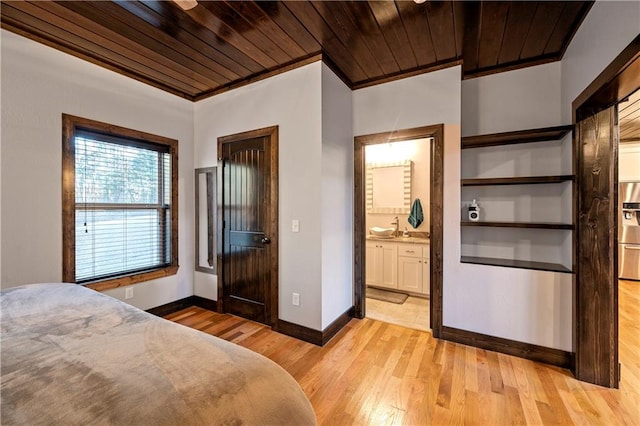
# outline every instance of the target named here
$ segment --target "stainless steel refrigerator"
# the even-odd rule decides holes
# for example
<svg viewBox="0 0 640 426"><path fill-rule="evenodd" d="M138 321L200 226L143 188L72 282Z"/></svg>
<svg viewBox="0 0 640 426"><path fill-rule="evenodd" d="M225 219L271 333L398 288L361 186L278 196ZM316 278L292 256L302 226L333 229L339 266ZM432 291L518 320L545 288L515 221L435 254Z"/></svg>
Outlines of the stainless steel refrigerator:
<svg viewBox="0 0 640 426"><path fill-rule="evenodd" d="M619 253L619 278L634 280L640 280L640 182L624 182L619 184L619 226L618 231Z"/></svg>

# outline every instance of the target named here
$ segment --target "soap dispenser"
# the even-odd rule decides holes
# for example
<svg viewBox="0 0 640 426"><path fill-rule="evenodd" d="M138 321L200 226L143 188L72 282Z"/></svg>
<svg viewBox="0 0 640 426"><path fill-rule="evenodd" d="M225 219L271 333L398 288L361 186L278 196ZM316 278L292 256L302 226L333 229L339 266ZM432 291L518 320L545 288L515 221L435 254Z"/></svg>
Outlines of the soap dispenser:
<svg viewBox="0 0 640 426"><path fill-rule="evenodd" d="M468 217L470 221L474 221L475 222L479 221L480 217L479 212L479 207L477 203L476 204L476 199L473 199L472 203L469 205L468 210Z"/></svg>

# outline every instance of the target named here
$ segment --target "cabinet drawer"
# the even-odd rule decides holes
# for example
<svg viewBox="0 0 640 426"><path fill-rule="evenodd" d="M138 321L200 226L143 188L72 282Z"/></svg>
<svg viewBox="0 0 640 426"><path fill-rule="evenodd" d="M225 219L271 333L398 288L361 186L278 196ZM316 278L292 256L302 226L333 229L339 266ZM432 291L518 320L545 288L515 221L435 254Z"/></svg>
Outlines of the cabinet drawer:
<svg viewBox="0 0 640 426"><path fill-rule="evenodd" d="M422 250L423 250L422 246L415 244L398 244L398 256L411 257L415 257L419 258L422 257Z"/></svg>

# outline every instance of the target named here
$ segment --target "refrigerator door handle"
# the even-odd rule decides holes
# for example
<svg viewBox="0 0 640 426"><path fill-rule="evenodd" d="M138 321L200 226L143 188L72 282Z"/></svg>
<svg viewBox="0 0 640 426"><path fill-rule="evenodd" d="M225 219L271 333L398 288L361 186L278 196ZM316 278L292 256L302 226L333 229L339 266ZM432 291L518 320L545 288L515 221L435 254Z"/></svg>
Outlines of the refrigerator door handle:
<svg viewBox="0 0 640 426"><path fill-rule="evenodd" d="M640 246L625 246L624 249L627 250L640 250Z"/></svg>

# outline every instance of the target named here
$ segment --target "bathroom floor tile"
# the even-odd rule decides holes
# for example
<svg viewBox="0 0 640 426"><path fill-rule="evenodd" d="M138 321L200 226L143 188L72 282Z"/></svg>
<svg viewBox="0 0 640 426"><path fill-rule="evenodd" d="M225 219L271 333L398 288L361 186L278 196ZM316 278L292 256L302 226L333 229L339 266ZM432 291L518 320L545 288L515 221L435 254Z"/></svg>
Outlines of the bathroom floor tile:
<svg viewBox="0 0 640 426"><path fill-rule="evenodd" d="M430 300L411 296L402 305L369 298L366 299L366 317L377 320L403 326L409 328L425 331L430 331L429 305Z"/></svg>

